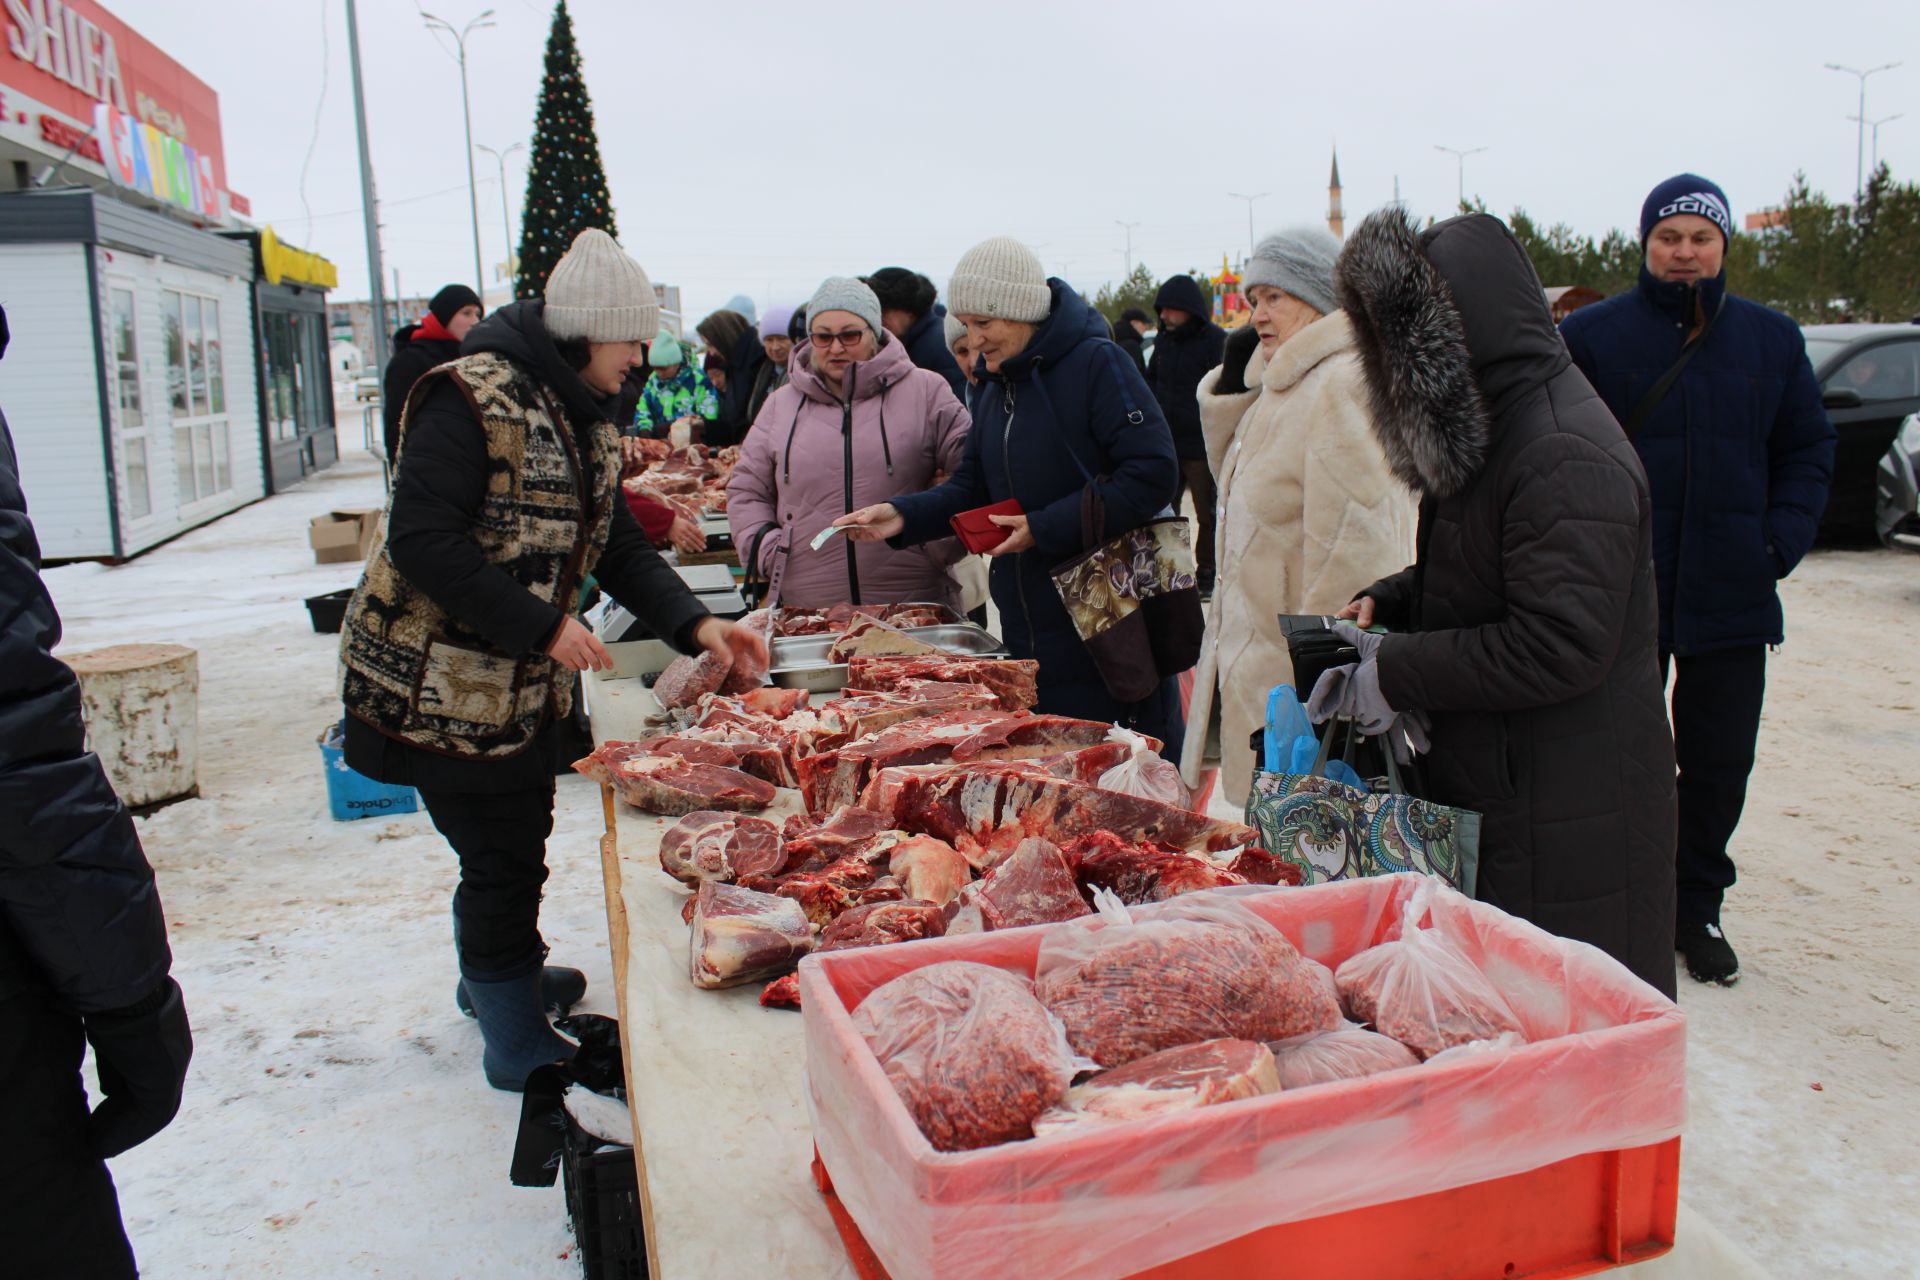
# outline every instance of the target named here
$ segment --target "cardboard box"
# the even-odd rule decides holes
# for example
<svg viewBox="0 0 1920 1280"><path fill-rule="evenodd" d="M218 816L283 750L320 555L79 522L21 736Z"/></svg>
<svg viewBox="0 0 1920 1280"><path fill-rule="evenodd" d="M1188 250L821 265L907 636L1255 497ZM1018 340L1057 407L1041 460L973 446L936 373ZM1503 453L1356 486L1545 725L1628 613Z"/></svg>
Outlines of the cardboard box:
<svg viewBox="0 0 1920 1280"><path fill-rule="evenodd" d="M339 563L363 560L370 554L379 530L382 508L348 508L333 511L310 521L309 541L315 553L315 562L319 564Z"/></svg>

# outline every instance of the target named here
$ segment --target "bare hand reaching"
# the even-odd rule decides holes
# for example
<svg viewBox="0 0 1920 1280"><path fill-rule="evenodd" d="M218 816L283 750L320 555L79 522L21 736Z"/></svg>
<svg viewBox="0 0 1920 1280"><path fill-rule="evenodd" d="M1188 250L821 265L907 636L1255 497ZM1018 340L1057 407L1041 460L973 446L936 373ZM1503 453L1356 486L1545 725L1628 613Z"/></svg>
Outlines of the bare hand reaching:
<svg viewBox="0 0 1920 1280"><path fill-rule="evenodd" d="M770 662L766 639L758 630L716 617L709 617L701 623L694 633L695 642L708 651L730 656L736 665L747 662L758 671L765 671Z"/></svg>
<svg viewBox="0 0 1920 1280"><path fill-rule="evenodd" d="M896 536L904 530L904 520L895 506L890 503L882 503L858 509L833 521L834 527L849 527L848 538L861 541L882 540Z"/></svg>
<svg viewBox="0 0 1920 1280"><path fill-rule="evenodd" d="M676 550L684 554L699 554L707 549L706 537L697 524L682 514L676 514L669 532L669 540Z"/></svg>
<svg viewBox="0 0 1920 1280"><path fill-rule="evenodd" d="M547 655L568 669L575 671L612 669L613 662L605 647L592 632L575 617L569 616L562 625L558 634L546 650Z"/></svg>
<svg viewBox="0 0 1920 1280"><path fill-rule="evenodd" d="M1375 610L1375 600L1369 596L1361 596L1351 602L1335 615L1338 619L1351 620L1361 629L1372 627Z"/></svg>

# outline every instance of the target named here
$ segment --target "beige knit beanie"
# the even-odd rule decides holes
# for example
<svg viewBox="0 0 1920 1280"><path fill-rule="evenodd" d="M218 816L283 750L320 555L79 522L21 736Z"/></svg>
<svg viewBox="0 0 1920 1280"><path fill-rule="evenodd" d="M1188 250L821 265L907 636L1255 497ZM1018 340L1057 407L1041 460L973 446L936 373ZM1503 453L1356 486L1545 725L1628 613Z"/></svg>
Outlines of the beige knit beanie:
<svg viewBox="0 0 1920 1280"><path fill-rule="evenodd" d="M950 312L957 315L979 315L1035 324L1046 319L1051 311L1051 293L1042 263L1033 251L1010 237L994 237L973 247L960 259L949 281L947 294Z"/></svg>
<svg viewBox="0 0 1920 1280"><path fill-rule="evenodd" d="M580 338L592 342L635 342L653 338L660 328L659 307L653 286L643 268L604 231L592 227L581 231L550 273L545 293L544 323L554 339Z"/></svg>

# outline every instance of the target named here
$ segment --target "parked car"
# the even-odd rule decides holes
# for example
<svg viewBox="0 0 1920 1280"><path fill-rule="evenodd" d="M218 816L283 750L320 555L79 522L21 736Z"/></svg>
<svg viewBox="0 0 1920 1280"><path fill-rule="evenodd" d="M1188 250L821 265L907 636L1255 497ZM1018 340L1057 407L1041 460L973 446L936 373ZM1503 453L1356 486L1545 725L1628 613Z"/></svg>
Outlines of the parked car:
<svg viewBox="0 0 1920 1280"><path fill-rule="evenodd" d="M1823 538L1859 538L1874 535L1878 464L1887 453L1904 418L1920 410L1920 324L1853 324L1803 325L1809 358L1822 388L1823 403L1839 434L1830 499L1819 530Z"/></svg>
<svg viewBox="0 0 1920 1280"><path fill-rule="evenodd" d="M1920 412L1906 417L1897 433L1893 445L1882 458L1878 466L1875 521L1876 531L1887 546L1920 550Z"/></svg>
<svg viewBox="0 0 1920 1280"><path fill-rule="evenodd" d="M378 372L364 372L354 379L354 393L356 401L374 401L379 399L381 392L381 378Z"/></svg>

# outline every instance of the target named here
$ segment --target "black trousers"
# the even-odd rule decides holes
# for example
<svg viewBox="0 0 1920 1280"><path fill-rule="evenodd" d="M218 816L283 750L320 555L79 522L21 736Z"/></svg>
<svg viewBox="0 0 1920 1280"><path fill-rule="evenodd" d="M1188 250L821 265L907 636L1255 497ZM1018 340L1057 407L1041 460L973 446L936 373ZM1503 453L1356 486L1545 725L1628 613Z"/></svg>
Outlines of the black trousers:
<svg viewBox="0 0 1920 1280"><path fill-rule="evenodd" d="M106 1164L91 1152L87 1139L88 1104L81 1073L85 1042L81 1019L39 988L0 999L0 1274L46 1280L118 1280L138 1274L122 1222L116 1192Z"/></svg>
<svg viewBox="0 0 1920 1280"><path fill-rule="evenodd" d="M1690 656L1661 655L1663 682L1671 665L1674 671L1671 707L1678 772L1677 923L1686 924L1718 923L1724 894L1736 881L1736 869L1727 848L1741 817L1755 756L1766 678L1766 645L1753 645Z"/></svg>
<svg viewBox="0 0 1920 1280"><path fill-rule="evenodd" d="M519 976L540 965L546 951L537 926L542 889L548 875L544 847L553 825L554 786L550 778L543 787L492 792L417 788L431 818L460 859L460 880L453 905L460 925L460 958L463 974L477 980L503 980Z"/></svg>
<svg viewBox="0 0 1920 1280"><path fill-rule="evenodd" d="M1211 579L1215 572L1215 535L1217 487L1208 462L1204 459L1182 459L1179 464L1181 481L1174 498L1176 512L1186 491L1191 490L1194 496L1195 510L1194 546L1197 575L1204 579Z"/></svg>

